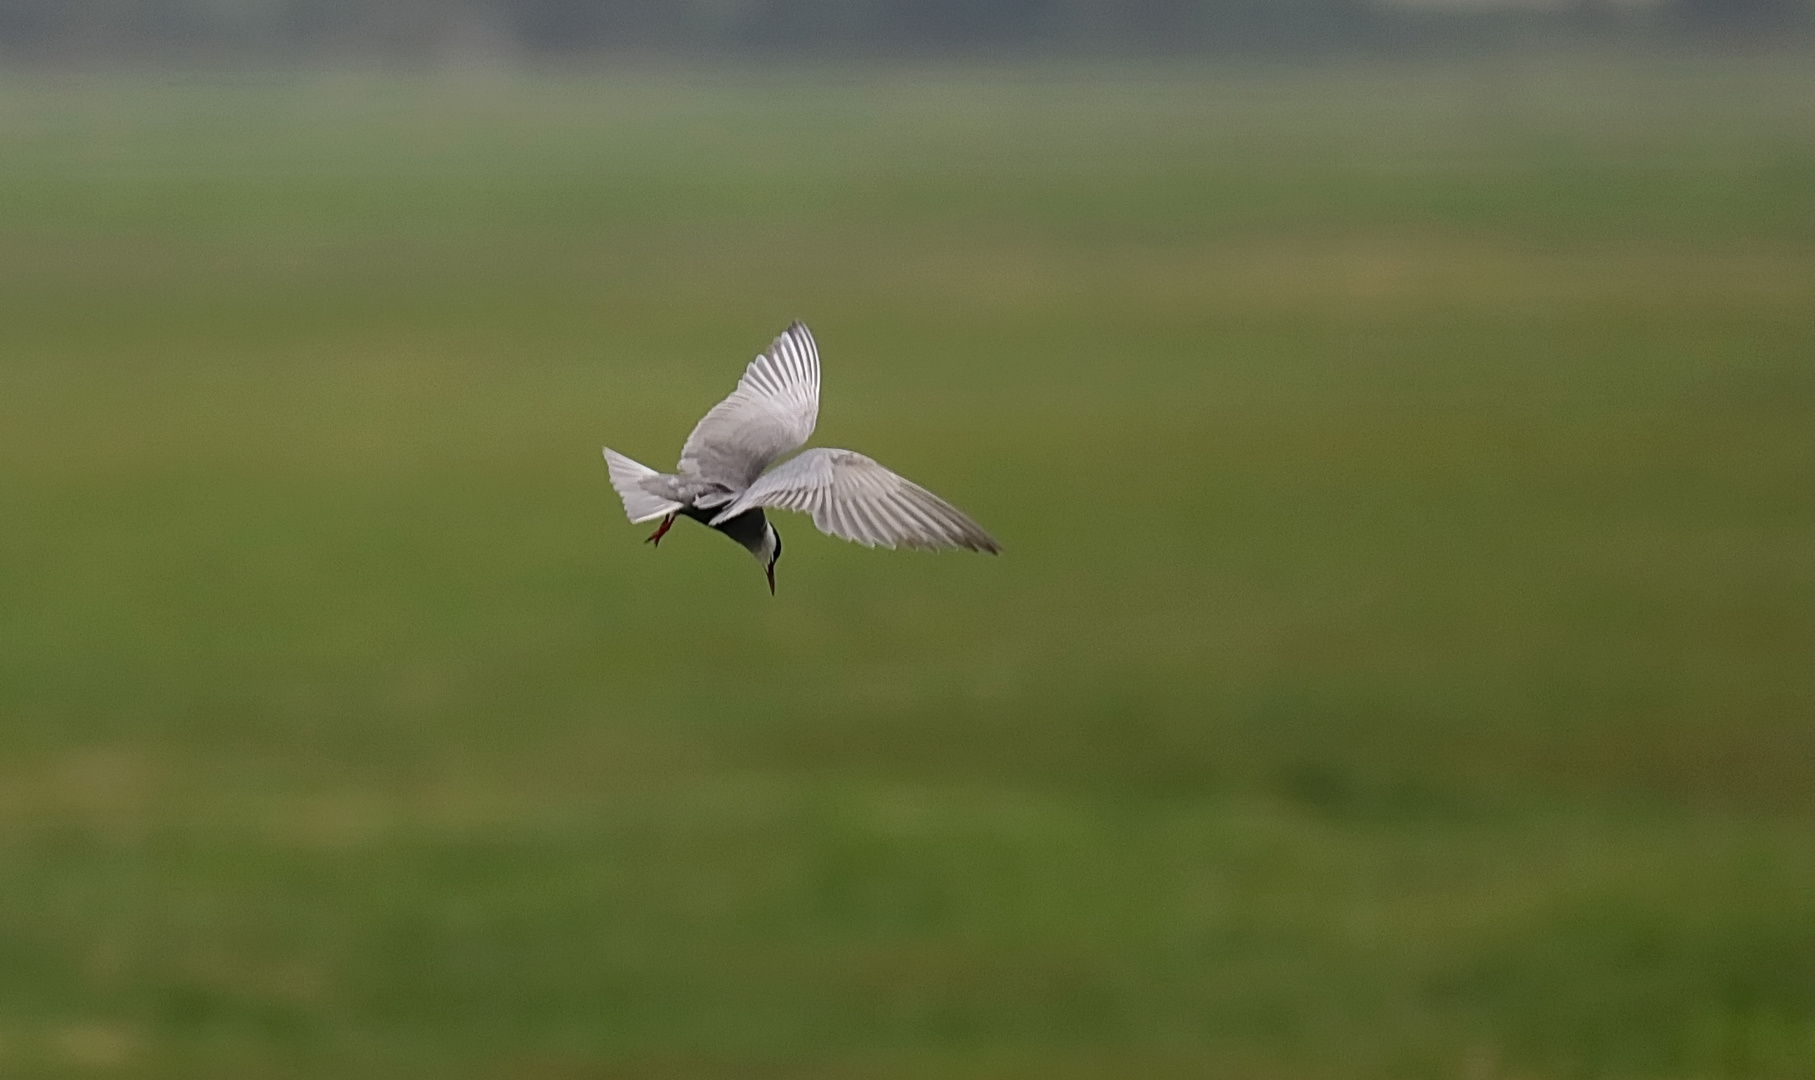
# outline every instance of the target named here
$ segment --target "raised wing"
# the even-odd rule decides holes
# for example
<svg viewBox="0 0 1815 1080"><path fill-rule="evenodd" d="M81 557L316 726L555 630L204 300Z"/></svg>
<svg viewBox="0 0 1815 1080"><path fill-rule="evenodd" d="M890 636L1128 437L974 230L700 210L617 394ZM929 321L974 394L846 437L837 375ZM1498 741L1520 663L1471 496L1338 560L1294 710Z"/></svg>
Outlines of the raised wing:
<svg viewBox="0 0 1815 1080"><path fill-rule="evenodd" d="M922 548L958 548L998 554L1001 546L974 521L942 499L860 454L846 450L817 448L803 453L760 478L713 520L714 525L754 507L772 507L811 513L816 526L827 534L869 546Z"/></svg>
<svg viewBox="0 0 1815 1080"><path fill-rule="evenodd" d="M688 437L680 456L679 471L740 491L748 487L778 457L804 444L814 430L818 408L820 369L816 345L806 326L796 321L777 337L768 350L751 362L734 392L708 412Z"/></svg>

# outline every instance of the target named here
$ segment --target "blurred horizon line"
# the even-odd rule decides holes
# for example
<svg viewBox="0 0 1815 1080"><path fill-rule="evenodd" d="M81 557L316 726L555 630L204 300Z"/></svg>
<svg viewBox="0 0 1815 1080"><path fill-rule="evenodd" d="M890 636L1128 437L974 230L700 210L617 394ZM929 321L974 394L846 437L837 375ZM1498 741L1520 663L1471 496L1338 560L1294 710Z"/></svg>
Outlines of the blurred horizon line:
<svg viewBox="0 0 1815 1080"><path fill-rule="evenodd" d="M469 0L441 5L420 0L260 0L238 4L201 4L185 0L14 0L0 7L0 67L86 66L119 63L183 66L221 64L496 67L688 60L828 60L1280 58L1346 56L1393 58L1543 47L1686 50L1805 49L1815 44L1815 0L1282 0L1254 5L1227 0L1147 0L1139 5L1065 0L889 0L843 5L814 0Z"/></svg>

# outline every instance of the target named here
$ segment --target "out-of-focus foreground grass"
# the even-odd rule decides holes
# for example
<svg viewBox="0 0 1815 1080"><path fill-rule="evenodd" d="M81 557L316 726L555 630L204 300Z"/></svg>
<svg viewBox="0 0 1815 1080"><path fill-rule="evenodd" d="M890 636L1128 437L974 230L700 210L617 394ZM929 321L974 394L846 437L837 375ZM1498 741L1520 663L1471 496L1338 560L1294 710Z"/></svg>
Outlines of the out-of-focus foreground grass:
<svg viewBox="0 0 1815 1080"><path fill-rule="evenodd" d="M1483 69L973 71L507 78L14 78L0 101L0 1075L180 1077L1807 1077L1815 1050L1815 65L1758 59L1720 63L1501 61ZM688 428L792 317L814 326L827 366L820 444L858 447L972 510L1008 547L1003 558L871 552L826 539L792 516L775 599L747 554L685 522L654 552L608 490L599 443L666 468Z"/></svg>

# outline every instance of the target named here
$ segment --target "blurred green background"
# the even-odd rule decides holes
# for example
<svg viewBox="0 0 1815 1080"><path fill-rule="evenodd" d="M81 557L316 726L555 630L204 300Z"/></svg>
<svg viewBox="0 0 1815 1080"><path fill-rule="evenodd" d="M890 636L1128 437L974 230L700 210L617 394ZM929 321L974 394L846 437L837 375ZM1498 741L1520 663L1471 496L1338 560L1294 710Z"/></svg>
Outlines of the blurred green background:
<svg viewBox="0 0 1815 1080"><path fill-rule="evenodd" d="M1397 64L1026 63L309 75L31 72L0 80L0 1076L582 1078L1787 1078L1815 1076L1815 63L1787 55L1717 58L1543 53ZM598 446L667 468L690 426L790 318L815 329L826 364L819 444L860 448L972 511L1008 548L1001 558L864 551L786 515L776 598L748 554L684 521L657 552L622 518Z"/></svg>

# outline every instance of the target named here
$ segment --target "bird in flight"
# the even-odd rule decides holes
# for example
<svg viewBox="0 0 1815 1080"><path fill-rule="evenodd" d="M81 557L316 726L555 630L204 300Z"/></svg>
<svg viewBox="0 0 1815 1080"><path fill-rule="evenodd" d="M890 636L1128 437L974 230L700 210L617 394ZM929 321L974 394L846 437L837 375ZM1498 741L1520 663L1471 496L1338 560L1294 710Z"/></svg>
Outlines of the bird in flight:
<svg viewBox="0 0 1815 1080"><path fill-rule="evenodd" d="M662 474L606 447L603 451L612 481L633 524L662 518L661 526L646 541L656 545L680 515L721 532L747 549L763 565L773 594L775 565L782 551L781 536L764 515L764 507L808 512L821 532L868 546L965 549L996 554L1001 546L973 520L947 502L864 456L849 450L818 448L808 450L765 472L777 458L803 445L814 431L819 406L820 366L815 341L805 325L796 321L750 364L731 395L708 412L686 439L675 474Z"/></svg>

